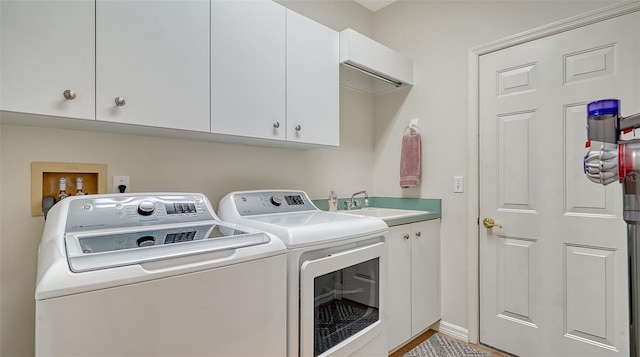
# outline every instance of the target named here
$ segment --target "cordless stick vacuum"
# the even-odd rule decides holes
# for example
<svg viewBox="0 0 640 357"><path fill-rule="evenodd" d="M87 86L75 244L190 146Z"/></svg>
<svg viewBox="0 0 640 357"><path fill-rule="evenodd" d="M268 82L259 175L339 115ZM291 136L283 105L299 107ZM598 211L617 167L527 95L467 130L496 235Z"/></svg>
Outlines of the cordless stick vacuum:
<svg viewBox="0 0 640 357"><path fill-rule="evenodd" d="M620 140L621 134L630 132L640 126L640 113L622 118L619 113L620 101L615 99L606 99L589 103L587 107L588 114L587 121L588 140L587 147L591 146L591 141L600 142L601 146L598 151L589 150L584 158L584 172L591 181L604 185L619 181L623 186L623 218L627 224L629 287L630 328L629 334L630 342L630 357L640 357L640 301L638 300L640 271L640 139L626 140Z"/></svg>

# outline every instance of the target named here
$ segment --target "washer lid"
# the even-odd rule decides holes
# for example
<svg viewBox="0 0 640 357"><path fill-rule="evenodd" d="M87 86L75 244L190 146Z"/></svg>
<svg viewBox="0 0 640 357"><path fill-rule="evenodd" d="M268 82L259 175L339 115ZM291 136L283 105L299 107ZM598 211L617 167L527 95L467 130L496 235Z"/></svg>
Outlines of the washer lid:
<svg viewBox="0 0 640 357"><path fill-rule="evenodd" d="M153 261L175 258L183 256L236 249L265 244L271 241L270 237L264 233L251 233L215 223L195 226L191 225L174 225L170 227L162 226L142 231L136 228L82 233L71 233L66 235L65 240L69 267L74 273L143 263Z"/></svg>
<svg viewBox="0 0 640 357"><path fill-rule="evenodd" d="M289 248L324 243L368 235L385 233L389 227L380 219L371 217L348 215L333 212L319 211L301 212L253 216L239 219L237 223L256 228L272 233L279 237Z"/></svg>

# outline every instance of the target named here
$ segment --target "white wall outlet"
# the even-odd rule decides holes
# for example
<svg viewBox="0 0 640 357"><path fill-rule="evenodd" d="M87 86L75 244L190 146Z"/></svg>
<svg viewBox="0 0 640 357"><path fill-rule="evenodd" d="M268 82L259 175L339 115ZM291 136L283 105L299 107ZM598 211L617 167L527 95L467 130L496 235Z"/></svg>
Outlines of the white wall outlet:
<svg viewBox="0 0 640 357"><path fill-rule="evenodd" d="M112 192L115 193L120 193L120 188L118 187L122 185L126 186L124 192L129 193L131 192L130 181L130 177L128 176L113 176L113 181Z"/></svg>
<svg viewBox="0 0 640 357"><path fill-rule="evenodd" d="M464 192L464 180L462 176L454 176L453 181L453 192L456 193L460 193Z"/></svg>

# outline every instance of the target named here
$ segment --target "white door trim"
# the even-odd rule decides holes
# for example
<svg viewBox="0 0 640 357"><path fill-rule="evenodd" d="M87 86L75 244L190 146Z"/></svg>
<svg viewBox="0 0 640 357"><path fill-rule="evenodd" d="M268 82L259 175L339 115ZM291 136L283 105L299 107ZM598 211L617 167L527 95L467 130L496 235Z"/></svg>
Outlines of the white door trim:
<svg viewBox="0 0 640 357"><path fill-rule="evenodd" d="M616 4L530 30L476 47L469 49L468 56L468 71L469 75L468 98L468 150L467 155L469 159L467 169L469 180L468 190L469 194L468 205L468 307L468 341L475 344L479 343L479 326L480 322L479 309L479 188L479 88L479 56L531 41L620 16L640 10L640 1L629 1ZM474 217L478 219L474 222Z"/></svg>

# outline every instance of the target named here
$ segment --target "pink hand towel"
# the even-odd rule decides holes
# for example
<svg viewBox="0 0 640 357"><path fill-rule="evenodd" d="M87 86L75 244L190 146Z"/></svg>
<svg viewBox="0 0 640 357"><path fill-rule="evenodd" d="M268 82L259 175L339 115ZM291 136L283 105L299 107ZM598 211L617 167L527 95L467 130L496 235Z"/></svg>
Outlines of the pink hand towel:
<svg viewBox="0 0 640 357"><path fill-rule="evenodd" d="M414 187L420 185L421 165L421 138L420 134L414 134L412 135L404 135L402 141L400 168L400 187L405 188Z"/></svg>

